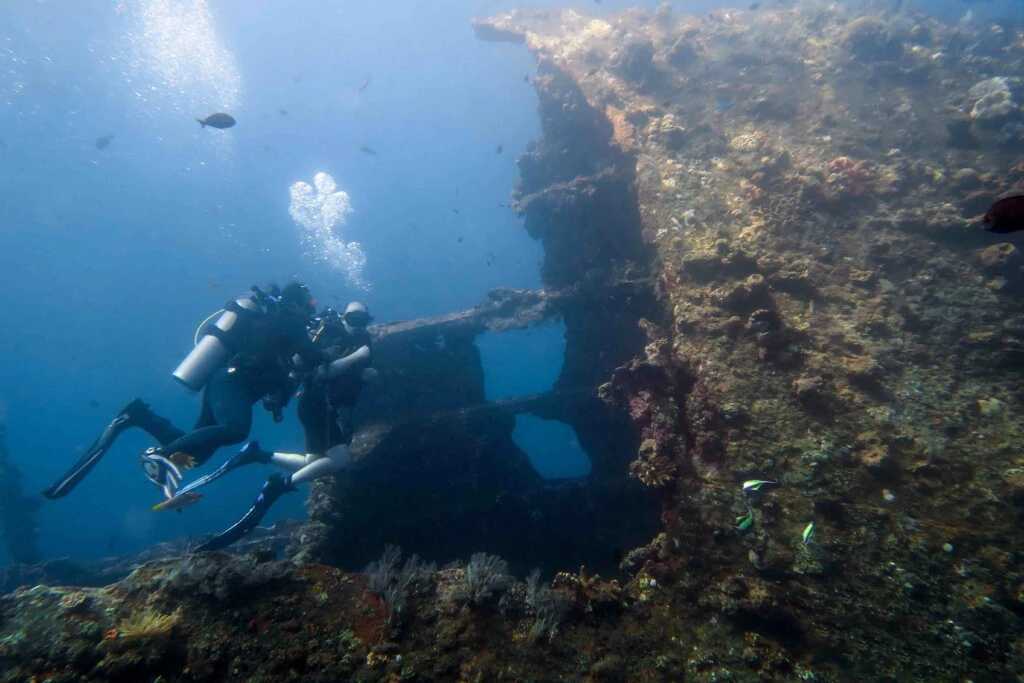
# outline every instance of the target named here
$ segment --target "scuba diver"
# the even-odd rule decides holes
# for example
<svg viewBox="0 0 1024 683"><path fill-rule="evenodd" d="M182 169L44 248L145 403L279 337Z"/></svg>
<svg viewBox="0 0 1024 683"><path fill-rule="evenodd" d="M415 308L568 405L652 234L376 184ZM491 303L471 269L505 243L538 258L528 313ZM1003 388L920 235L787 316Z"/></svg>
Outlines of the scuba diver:
<svg viewBox="0 0 1024 683"><path fill-rule="evenodd" d="M314 342L321 353L323 363L307 376L296 409L306 437L306 454L262 451L257 441L250 442L218 469L182 488L179 495L184 495L211 482L238 467L253 463L270 464L290 472L287 476L276 473L269 476L254 504L239 522L198 548L197 552L224 548L252 531L280 496L297 490L296 486L341 471L351 463L349 448L354 433L353 414L355 404L363 387L377 375L372 367L371 338L367 328L372 319L366 304L357 301L349 303L341 316L329 308L313 320L310 331Z"/></svg>
<svg viewBox="0 0 1024 683"><path fill-rule="evenodd" d="M248 293L226 304L216 322L197 333L195 348L173 373L175 379L192 391L203 390L201 410L193 431L185 432L151 411L140 399L134 399L118 414L80 460L62 477L42 494L52 500L65 496L88 475L122 432L133 427L142 428L160 444L140 453L140 463L147 478L170 499L174 497L182 479L181 469L189 469L207 461L219 447L244 441L251 429L253 405L262 398L265 409L272 411L276 422L302 377L301 367L315 367L319 361L307 332L306 322L315 310L315 302L306 285L294 282L280 290L272 284L266 293L254 286Z"/></svg>

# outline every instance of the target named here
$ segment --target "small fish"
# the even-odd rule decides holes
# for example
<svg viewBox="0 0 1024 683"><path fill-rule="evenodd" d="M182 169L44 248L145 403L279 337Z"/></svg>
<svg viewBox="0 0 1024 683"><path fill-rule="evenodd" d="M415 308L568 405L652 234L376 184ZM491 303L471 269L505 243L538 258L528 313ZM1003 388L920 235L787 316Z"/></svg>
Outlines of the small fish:
<svg viewBox="0 0 1024 683"><path fill-rule="evenodd" d="M288 116L288 112L283 108L278 108L278 111L279 115L284 116Z"/></svg>
<svg viewBox="0 0 1024 683"><path fill-rule="evenodd" d="M812 537L814 529L814 523L812 522L807 525L802 534L802 543L806 545Z"/></svg>
<svg viewBox="0 0 1024 683"><path fill-rule="evenodd" d="M460 235L457 239L458 244L463 242L463 237L461 236Z"/></svg>
<svg viewBox="0 0 1024 683"><path fill-rule="evenodd" d="M741 531L746 531L752 526L753 520L753 513L748 513L748 514L737 517L735 521L735 528Z"/></svg>
<svg viewBox="0 0 1024 683"><path fill-rule="evenodd" d="M1024 230L1024 195L1015 195L1001 199L993 204L984 216L983 223L984 230L998 234L1006 234Z"/></svg>
<svg viewBox="0 0 1024 683"><path fill-rule="evenodd" d="M753 11L760 9L762 3L758 2L753 2L749 7L750 10Z"/></svg>
<svg viewBox="0 0 1024 683"><path fill-rule="evenodd" d="M293 85L296 85L301 82L304 77L304 72L297 72L293 77Z"/></svg>
<svg viewBox="0 0 1024 683"><path fill-rule="evenodd" d="M357 89L357 93L362 93L370 84L372 80L372 74L368 72L366 76L360 84Z"/></svg>
<svg viewBox="0 0 1024 683"><path fill-rule="evenodd" d="M733 101L727 99L723 99L718 101L715 105L715 111L718 113L723 113L732 109L734 105Z"/></svg>
<svg viewBox="0 0 1024 683"><path fill-rule="evenodd" d="M779 481L755 480L750 480L743 482L742 487L743 491L758 491L763 485L778 485Z"/></svg>
<svg viewBox="0 0 1024 683"><path fill-rule="evenodd" d="M499 144L497 147L496 152L499 156L502 152L503 150L503 144Z"/></svg>
<svg viewBox="0 0 1024 683"><path fill-rule="evenodd" d="M107 148L110 144L114 137L114 134L107 134L95 140L94 145L97 150L101 151Z"/></svg>
<svg viewBox="0 0 1024 683"><path fill-rule="evenodd" d="M152 511L175 510L180 513L182 510L195 504L202 498L202 495L194 492L189 492L179 495L155 505L151 509Z"/></svg>
<svg viewBox="0 0 1024 683"><path fill-rule="evenodd" d="M100 406L99 402L93 399L88 401L88 405L89 407L94 409L98 409Z"/></svg>
<svg viewBox="0 0 1024 683"><path fill-rule="evenodd" d="M523 80L524 80L525 83L529 83L530 82L530 78L528 74L526 75L525 75Z"/></svg>
<svg viewBox="0 0 1024 683"><path fill-rule="evenodd" d="M237 122L231 115L221 112L208 115L205 119L196 119L200 124L202 129L208 126L220 129L232 128Z"/></svg>
<svg viewBox="0 0 1024 683"><path fill-rule="evenodd" d="M361 145L357 148L362 152L371 155L376 156L377 152L372 148L365 145Z"/></svg>
<svg viewBox="0 0 1024 683"><path fill-rule="evenodd" d="M210 292L211 291L218 289L219 285L218 281L214 280L208 281L207 288Z"/></svg>

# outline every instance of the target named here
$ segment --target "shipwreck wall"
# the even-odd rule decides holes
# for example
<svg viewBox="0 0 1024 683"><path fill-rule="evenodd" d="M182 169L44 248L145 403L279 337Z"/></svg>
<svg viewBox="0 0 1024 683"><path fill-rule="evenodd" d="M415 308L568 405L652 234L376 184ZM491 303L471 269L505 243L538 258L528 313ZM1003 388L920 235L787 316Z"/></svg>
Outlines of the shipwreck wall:
<svg viewBox="0 0 1024 683"><path fill-rule="evenodd" d="M657 498L627 477L627 465L637 444L627 419L598 399L593 368L584 364L576 371L568 362L551 393L490 402L485 400L483 369L474 339L485 331L517 329L555 318L565 320L582 312L594 299L572 292L495 290L476 308L439 317L378 326L375 330L375 365L381 376L365 390L357 410L358 432L352 450L358 462L343 476L315 484L309 499L310 518L300 555L357 570L379 557L389 543L441 564L482 550L503 555L522 574L537 566L554 573L565 560L615 572L622 550L644 542L657 529ZM571 424L592 461L592 473L578 480L544 481L512 439L516 414L527 413ZM621 344L603 344L599 335L577 334L571 353L595 357L608 352L609 363L637 350ZM620 310L616 317L620 325L626 317Z"/></svg>

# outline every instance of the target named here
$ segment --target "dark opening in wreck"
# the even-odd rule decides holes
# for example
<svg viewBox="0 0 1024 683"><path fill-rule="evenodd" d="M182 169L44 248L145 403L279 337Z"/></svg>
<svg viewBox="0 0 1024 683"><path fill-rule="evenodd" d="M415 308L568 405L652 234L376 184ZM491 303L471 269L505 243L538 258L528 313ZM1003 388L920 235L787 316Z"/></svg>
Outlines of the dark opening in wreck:
<svg viewBox="0 0 1024 683"><path fill-rule="evenodd" d="M647 338L638 323L643 318L660 322L665 315L653 284L655 252L643 241L635 177L636 160L610 143L613 131L606 117L589 105L571 78L543 62L535 84L540 100L542 139L519 158L520 178L513 199L529 233L544 244L543 291L495 290L475 309L439 317L380 326L374 361L382 375L361 400L359 422L364 426L353 447L359 462L338 482L317 484L309 499L310 523L304 551L312 558L354 570L379 557L386 543L443 563L481 550L503 555L519 573L536 566L551 571L584 565L595 571L616 571L619 553L647 543L660 528L658 494L629 476L640 439L625 412L598 399L598 390L616 368L643 354ZM485 399L483 367L474 339L485 332L518 329L556 319L565 324L566 352L562 373L549 393L490 401ZM523 413L571 425L592 463L590 474L577 479L543 480L512 438L517 416Z"/></svg>

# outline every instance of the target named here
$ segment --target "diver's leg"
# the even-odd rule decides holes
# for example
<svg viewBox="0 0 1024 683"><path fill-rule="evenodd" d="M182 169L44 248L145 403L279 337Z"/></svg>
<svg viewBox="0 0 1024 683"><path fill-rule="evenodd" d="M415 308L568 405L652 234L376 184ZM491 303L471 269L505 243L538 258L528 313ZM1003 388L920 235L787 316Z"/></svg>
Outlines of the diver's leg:
<svg viewBox="0 0 1024 683"><path fill-rule="evenodd" d="M229 373L225 370L216 372L204 390L204 407L196 428L191 432L161 447L160 452L164 454L184 453L194 458L197 464L203 464L220 447L243 442L251 430L253 400L241 373ZM213 424L207 424L212 416Z"/></svg>
<svg viewBox="0 0 1024 683"><path fill-rule="evenodd" d="M129 428L138 427L146 431L161 443L172 441L185 433L167 420L153 413L141 399L135 398L119 411L98 439L88 448L83 456L69 471L42 493L46 498L55 499L65 496L83 480L110 448L121 433Z"/></svg>
<svg viewBox="0 0 1024 683"><path fill-rule="evenodd" d="M352 461L346 444L337 444L327 450L324 456L317 458L294 473L290 477L291 485L297 485L310 482L321 477L337 473L347 467Z"/></svg>
<svg viewBox="0 0 1024 683"><path fill-rule="evenodd" d="M275 452L271 454L270 464L290 472L295 472L306 466L315 456L304 454Z"/></svg>
<svg viewBox="0 0 1024 683"><path fill-rule="evenodd" d="M310 453L323 453L322 457L307 458L305 466L290 476L291 483L296 485L309 482L321 477L336 473L347 467L352 462L348 447L352 440L353 434L352 406L342 406L336 411L331 411L326 433L328 447L322 450L310 450ZM310 436L307 432L307 441Z"/></svg>
<svg viewBox="0 0 1024 683"><path fill-rule="evenodd" d="M268 478L255 502L248 512L234 525L198 548L195 552L202 552L222 549L240 539L253 530L259 523L276 500L285 493L297 490L279 474L274 473Z"/></svg>
<svg viewBox="0 0 1024 683"><path fill-rule="evenodd" d="M148 406L137 399L133 404L139 404L133 407L130 403L129 408L132 412L133 426L137 426L155 439L159 444L164 445L182 437L186 432L173 424L167 419L153 412Z"/></svg>

